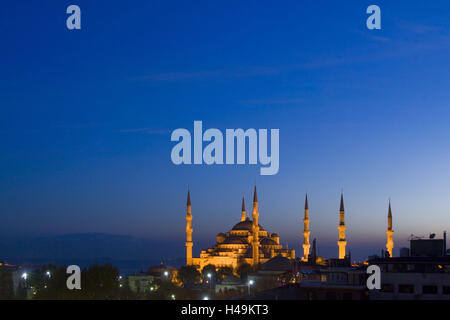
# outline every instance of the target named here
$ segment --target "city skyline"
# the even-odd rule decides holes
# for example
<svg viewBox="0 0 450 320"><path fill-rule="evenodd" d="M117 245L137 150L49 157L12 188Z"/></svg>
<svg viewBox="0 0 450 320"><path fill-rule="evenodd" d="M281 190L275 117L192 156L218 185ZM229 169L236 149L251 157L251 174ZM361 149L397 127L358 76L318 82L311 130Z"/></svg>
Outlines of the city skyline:
<svg viewBox="0 0 450 320"><path fill-rule="evenodd" d="M328 257L337 257L337 248L340 192L344 192L347 247L360 259L385 249L389 198L392 206L395 253L406 245L409 235L426 236L434 232L440 237L450 224L450 172L448 168L450 157L450 92L447 87L450 80L448 2L437 1L425 6L419 1L398 2L378 1L382 11L382 30L368 30L365 25L367 4L355 1L333 3L286 1L281 7L270 2L211 4L205 1L189 4L140 1L134 7L102 2L77 1L82 9L82 30L68 31L65 25L67 3L44 2L27 6L9 1L0 13L0 36L3 42L0 63L0 210L2 217L0 232L3 236L28 237L91 233L117 234L179 244L179 254L172 244L168 245L175 258L184 252L185 198L188 187L191 191L195 254L213 241L217 233L232 226L240 217L242 196L251 205L253 185L257 184L261 224L276 232L301 256L303 240L303 200L308 193L311 240L317 238L318 248ZM279 129L279 172L272 176L260 176L260 165L209 166L205 165L176 166L169 156L175 143L170 141L171 132L178 128L190 128L196 120L202 121L205 128L258 128Z"/></svg>
<svg viewBox="0 0 450 320"><path fill-rule="evenodd" d="M40 241L53 239L61 242L62 247L65 245L75 252L75 256L79 259L80 250L87 245L95 247L99 254L93 257L90 249L86 257L91 260L103 257L109 257L113 259L133 259L170 261L174 260L179 262L184 259L184 228L181 233L175 236L169 235L165 237L137 236L132 236L125 234L105 234L93 231L70 234L48 234L47 238L42 235L22 238L19 234L15 239L21 239L20 246L15 249L19 254L18 256L13 254L13 260L17 261L22 251L29 253L32 249L24 250L23 246L29 241L34 242L37 238ZM390 199L384 217L385 223L383 232L379 232L373 239L361 239L347 236L347 253L351 253L354 261L364 261L368 256L376 254L386 250L386 230L388 226L388 215L390 210L394 221L391 227L395 230L394 241L394 256L398 256L400 248L409 246L408 242L411 236L426 238L432 233L436 234L438 238L442 238L442 232L447 230L431 231L427 233L413 233L397 236L398 229L404 230L404 228L396 228L396 217L390 209ZM233 215L223 226L208 226L202 230L195 226L200 225L204 228L205 223L194 218L193 222L194 232L193 239L195 244L193 248L194 255L199 255L200 251L210 247L214 244L216 233L230 226L237 221L237 215ZM338 231L333 231L339 223L339 208L336 208L336 219L331 226L326 226L327 230L331 231L330 234L321 234L310 228L311 234L309 238L317 240L317 249L319 254L327 258L338 257ZM295 249L296 256L302 257L303 233L303 212L302 217L296 221L300 230L298 234L290 235L268 224L266 219L262 220L261 224L280 234L280 244L286 247ZM42 256L43 259L57 259L53 261L65 260L73 255L63 256L51 246ZM120 247L118 251L113 253L106 249L105 245L110 240ZM345 225L352 224L345 209ZM25 255L22 261L37 259L36 254L30 259L30 256ZM138 250L145 250L146 245L150 250L141 255ZM247 213L251 218L251 203L250 207L246 206ZM11 248L3 243L2 248L7 248L7 252L11 252ZM136 246L136 250L129 254L130 246ZM353 235L358 233L347 229L347 234ZM310 221L314 227L314 218L310 216ZM241 208L238 213L239 217L243 216ZM124 245L122 248L119 244L122 239ZM285 220L278 224L283 227ZM107 255L102 255L103 252L111 252ZM308 193L308 203L310 203L310 197ZM12 241L8 237L2 239ZM310 205L307 211L311 212ZM158 246L158 251L153 247ZM195 217L195 209L192 213ZM341 206L340 201L337 207Z"/></svg>

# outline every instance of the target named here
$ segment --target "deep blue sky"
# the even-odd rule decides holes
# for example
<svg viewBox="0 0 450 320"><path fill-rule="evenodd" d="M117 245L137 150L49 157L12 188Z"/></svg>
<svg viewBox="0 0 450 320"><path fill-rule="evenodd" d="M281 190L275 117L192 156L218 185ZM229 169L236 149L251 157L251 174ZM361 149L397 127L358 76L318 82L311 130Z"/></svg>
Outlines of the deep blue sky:
<svg viewBox="0 0 450 320"><path fill-rule="evenodd" d="M240 218L240 200L244 194L250 210L252 188L256 181L259 191L261 224L270 231L279 233L283 242L300 251L304 192L309 192L312 236L324 247L335 248L325 254L336 255L339 194L343 187L345 199L348 247L374 252L384 247L388 198L392 199L396 249L405 244L409 234L421 235L450 229L450 71L450 3L445 1L323 1L75 1L3 1L0 10L0 233L8 235L49 235L86 232L101 232L157 239L180 239L180 250L183 246L186 189L190 185L193 206L195 251L214 240L215 234L230 229ZM170 159L170 132L177 128L192 129L194 120L202 120L205 128L280 128L280 172L274 176L259 176L259 166L174 166ZM66 6L77 3L82 9L82 30L66 30ZM371 4L380 5L382 14L382 30L367 30L365 9Z"/></svg>

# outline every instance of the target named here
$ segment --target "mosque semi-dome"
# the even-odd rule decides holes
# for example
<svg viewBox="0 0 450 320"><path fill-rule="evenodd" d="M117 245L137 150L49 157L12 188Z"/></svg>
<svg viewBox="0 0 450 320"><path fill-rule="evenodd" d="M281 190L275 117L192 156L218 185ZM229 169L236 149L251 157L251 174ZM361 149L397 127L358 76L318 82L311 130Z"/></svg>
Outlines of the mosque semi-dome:
<svg viewBox="0 0 450 320"><path fill-rule="evenodd" d="M217 234L216 238L216 242L219 243L223 243L225 241L226 237L227 236L223 233L221 232Z"/></svg>
<svg viewBox="0 0 450 320"><path fill-rule="evenodd" d="M275 241L269 238L263 238L260 242L261 245L277 245L279 244Z"/></svg>

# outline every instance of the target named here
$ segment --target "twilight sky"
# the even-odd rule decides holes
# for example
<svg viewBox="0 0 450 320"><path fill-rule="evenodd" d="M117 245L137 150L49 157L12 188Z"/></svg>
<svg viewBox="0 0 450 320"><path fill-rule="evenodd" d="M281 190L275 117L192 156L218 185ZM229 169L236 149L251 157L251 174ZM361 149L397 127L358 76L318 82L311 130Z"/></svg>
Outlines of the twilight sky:
<svg viewBox="0 0 450 320"><path fill-rule="evenodd" d="M413 234L422 236L450 229L450 3L446 1L306 1L81 1L47 1L31 2L5 1L0 7L0 234L16 236L99 232L170 241L179 239L182 253L184 244L186 190L190 186L193 206L194 252L198 253L202 245L213 244L216 233L229 230L240 218L240 203L243 195L250 211L253 184L258 186L261 225L300 252L304 194L308 191L312 234L327 256L337 256L337 227L340 191L344 191L348 245L362 255L377 252L384 247L388 199L392 201L396 250ZM280 170L276 176L259 176L260 165L230 166L175 166L170 159L171 148L170 133L177 128L193 129L193 120L202 120L204 128L257 128L280 128ZM82 30L70 31L66 29L66 7L71 4L80 5L82 13ZM372 4L381 6L382 30L367 30L365 9Z"/></svg>

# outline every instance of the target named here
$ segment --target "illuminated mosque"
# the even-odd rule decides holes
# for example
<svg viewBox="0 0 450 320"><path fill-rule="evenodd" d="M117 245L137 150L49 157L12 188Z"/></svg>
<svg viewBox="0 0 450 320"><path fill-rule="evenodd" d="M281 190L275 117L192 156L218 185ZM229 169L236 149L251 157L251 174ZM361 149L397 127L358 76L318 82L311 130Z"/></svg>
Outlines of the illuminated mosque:
<svg viewBox="0 0 450 320"><path fill-rule="evenodd" d="M202 250L198 258L192 256L193 242L192 238L193 230L190 192L188 191L187 199L186 222L186 265L192 265L202 270L204 266L211 264L217 268L224 267L230 267L234 269L245 263L255 268L275 257L282 257L294 260L296 258L294 249L283 248L278 234L269 232L262 227L259 223L259 217L257 191L255 185L253 199L252 219L250 219L246 211L244 199L242 199L242 203L241 220L225 233L219 233L216 237L216 244L209 248ZM346 252L346 235L345 216L343 194L341 194L339 215L338 234L338 252L339 260L350 259ZM301 261L308 262L317 258L314 251L314 255L310 254L310 239L308 198L306 195L305 202L303 224L304 225L303 238L303 255L300 257ZM394 245L393 238L391 206L389 201L386 251L388 256L392 258L392 252Z"/></svg>

